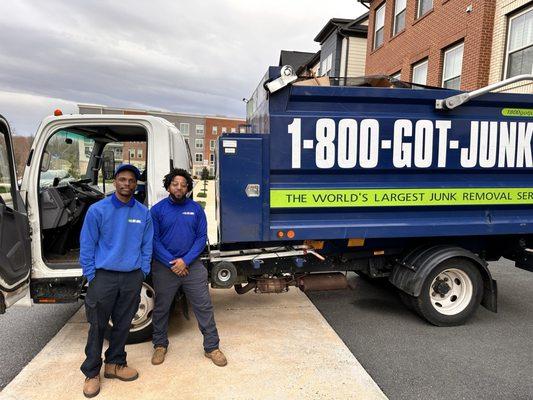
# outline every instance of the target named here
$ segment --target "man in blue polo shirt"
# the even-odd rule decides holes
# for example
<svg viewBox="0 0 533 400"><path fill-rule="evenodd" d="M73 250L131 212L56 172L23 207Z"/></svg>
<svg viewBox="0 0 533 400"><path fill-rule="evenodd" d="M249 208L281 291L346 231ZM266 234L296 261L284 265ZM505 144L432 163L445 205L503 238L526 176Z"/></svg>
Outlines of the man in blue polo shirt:
<svg viewBox="0 0 533 400"><path fill-rule="evenodd" d="M105 332L111 317L113 325L109 339L109 346L105 354L105 362L104 377L115 378L125 381L132 381L138 378L138 372L126 364L125 346L131 323L140 302L140 292L145 276L149 273L153 244L153 227L150 212L146 207L135 200L133 196L140 174L137 168L129 164L123 164L116 169L114 179L115 193L108 197L90 206L84 220L80 238L80 262L83 272L89 283L85 299L86 316L90 326L85 350L86 358L80 369L86 377L83 392L86 397L95 397L100 391L100 371L102 364L101 356Z"/></svg>
<svg viewBox="0 0 533 400"><path fill-rule="evenodd" d="M191 305L203 337L204 354L218 366L225 366L228 362L219 347L219 338L208 288L208 272L199 258L205 247L207 236L207 225L205 213L199 204L185 196L192 190L193 182L189 173L182 169L174 169L164 177L164 186L170 196L152 207L151 212L154 225L154 260L152 266L152 275L155 293L155 304L153 314L153 339L154 351L152 357L152 364L157 365L164 361L168 345L168 329L169 311L178 289L182 287Z"/></svg>

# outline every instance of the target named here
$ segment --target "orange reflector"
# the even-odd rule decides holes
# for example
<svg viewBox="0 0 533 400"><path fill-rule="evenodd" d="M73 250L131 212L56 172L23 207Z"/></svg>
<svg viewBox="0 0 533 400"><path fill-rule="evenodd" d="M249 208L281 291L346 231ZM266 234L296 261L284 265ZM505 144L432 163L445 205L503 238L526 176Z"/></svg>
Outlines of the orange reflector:
<svg viewBox="0 0 533 400"><path fill-rule="evenodd" d="M289 230L287 233L287 237L290 239L294 238L295 236L295 232L293 230Z"/></svg>
<svg viewBox="0 0 533 400"><path fill-rule="evenodd" d="M350 238L348 242L348 247L357 247L364 246L365 239L363 238Z"/></svg>
<svg viewBox="0 0 533 400"><path fill-rule="evenodd" d="M378 255L384 255L385 253L385 251L384 250L380 250L378 251L374 251L373 254L377 256Z"/></svg>
<svg viewBox="0 0 533 400"><path fill-rule="evenodd" d="M305 240L304 243L304 245L306 245L316 250L318 250L323 249L324 245L324 241Z"/></svg>
<svg viewBox="0 0 533 400"><path fill-rule="evenodd" d="M56 299L48 298L42 298L37 300L40 303L56 303Z"/></svg>
<svg viewBox="0 0 533 400"><path fill-rule="evenodd" d="M56 109L55 111L54 109L54 116L62 116L63 114L61 110L60 109Z"/></svg>
<svg viewBox="0 0 533 400"><path fill-rule="evenodd" d="M278 238L283 238L284 236L284 232L282 231L278 231L277 234Z"/></svg>

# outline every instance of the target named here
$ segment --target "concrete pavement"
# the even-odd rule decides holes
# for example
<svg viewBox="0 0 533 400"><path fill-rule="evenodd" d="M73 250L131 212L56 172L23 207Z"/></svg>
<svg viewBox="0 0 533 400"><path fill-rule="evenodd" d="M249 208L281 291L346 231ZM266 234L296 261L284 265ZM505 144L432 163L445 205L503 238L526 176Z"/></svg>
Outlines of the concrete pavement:
<svg viewBox="0 0 533 400"><path fill-rule="evenodd" d="M137 398L150 400L175 398L194 399L386 399L384 394L306 296L297 289L292 288L288 293L271 295L250 293L240 296L232 290L212 290L215 315L221 339L221 349L226 353L229 363L225 368L216 367L203 354L201 336L193 316L189 322L181 318L171 319L169 352L165 364L153 367L150 362L152 347L150 343L127 346L129 365L139 369L140 377L137 381L127 383L103 378L99 399ZM83 360L88 327L82 308L8 386L0 394L0 400L38 400L85 399L82 394L83 376L78 368ZM215 214L215 192L214 181L208 181L207 198L196 197L204 185L201 181L195 186L195 200L205 201L210 243L216 243L217 237Z"/></svg>
<svg viewBox="0 0 533 400"><path fill-rule="evenodd" d="M127 383L115 380L102 379L102 389L98 399L138 398L145 399L280 399L387 399L383 393L305 295L294 288L288 293L277 295L262 295L251 293L240 296L229 290L216 290L212 291L216 319L221 338L221 349L226 353L229 363L226 368L217 367L203 355L201 335L194 319L173 318L170 327L170 346L165 363L154 367L150 362L152 347L150 343L127 346L128 364L139 369L140 376L137 381ZM38 400L84 399L82 392L83 376L78 369L84 357L83 351L88 328L82 308L48 344L0 394L0 400Z"/></svg>

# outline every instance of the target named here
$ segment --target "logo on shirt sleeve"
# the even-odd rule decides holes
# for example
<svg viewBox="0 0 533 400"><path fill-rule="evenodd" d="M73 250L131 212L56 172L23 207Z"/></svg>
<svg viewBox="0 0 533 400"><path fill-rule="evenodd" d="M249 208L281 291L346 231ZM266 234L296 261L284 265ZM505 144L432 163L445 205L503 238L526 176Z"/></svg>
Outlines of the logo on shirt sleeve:
<svg viewBox="0 0 533 400"><path fill-rule="evenodd" d="M131 223L141 224L143 222L139 219L130 219L132 218L128 219L128 222Z"/></svg>
<svg viewBox="0 0 533 400"><path fill-rule="evenodd" d="M185 211L181 214L184 215L195 215L195 213L191 211Z"/></svg>

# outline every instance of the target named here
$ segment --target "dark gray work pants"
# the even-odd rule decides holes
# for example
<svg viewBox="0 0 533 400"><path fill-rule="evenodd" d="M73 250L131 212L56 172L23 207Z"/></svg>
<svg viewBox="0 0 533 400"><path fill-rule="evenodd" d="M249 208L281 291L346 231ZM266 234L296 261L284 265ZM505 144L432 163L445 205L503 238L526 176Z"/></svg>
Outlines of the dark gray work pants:
<svg viewBox="0 0 533 400"><path fill-rule="evenodd" d="M86 358L80 369L86 377L92 378L99 374L102 364L101 356L105 332L111 317L113 325L109 339L109 346L105 354L105 363L118 364L122 365L126 364L126 357L125 346L132 320L138 308L140 300L140 293L144 276L143 272L139 269L131 272L120 272L97 269L95 277L89 284L85 300L86 315L90 326L85 350Z"/></svg>
<svg viewBox="0 0 533 400"><path fill-rule="evenodd" d="M208 274L207 270L199 260L195 260L189 267L189 274L183 277L179 277L167 267L155 259L152 264L152 276L155 293L155 305L153 313L153 343L154 347L168 347L168 328L169 314L172 303L179 288L182 287L187 299L190 304L198 322L199 328L204 337L203 346L207 353L219 348L219 338L214 317L213 307L211 301L208 286Z"/></svg>

